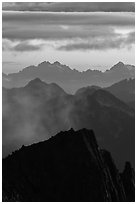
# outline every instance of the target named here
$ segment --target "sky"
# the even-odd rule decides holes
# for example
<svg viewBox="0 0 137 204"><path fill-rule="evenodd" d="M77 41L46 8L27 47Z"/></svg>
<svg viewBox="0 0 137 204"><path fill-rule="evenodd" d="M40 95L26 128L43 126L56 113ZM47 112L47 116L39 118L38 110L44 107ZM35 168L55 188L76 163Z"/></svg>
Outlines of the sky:
<svg viewBox="0 0 137 204"><path fill-rule="evenodd" d="M75 3L70 2L66 3L41 3L35 2L27 3L5 3L2 4L3 9L2 16L2 47L3 51L2 54L3 72L8 73L17 72L27 66L32 65L37 65L43 61L48 61L52 62L59 61L60 63L65 64L80 71L88 69L98 69L104 71L120 61L124 62L126 64L135 64L135 11L134 3L122 3L118 2L104 3L101 2Z"/></svg>

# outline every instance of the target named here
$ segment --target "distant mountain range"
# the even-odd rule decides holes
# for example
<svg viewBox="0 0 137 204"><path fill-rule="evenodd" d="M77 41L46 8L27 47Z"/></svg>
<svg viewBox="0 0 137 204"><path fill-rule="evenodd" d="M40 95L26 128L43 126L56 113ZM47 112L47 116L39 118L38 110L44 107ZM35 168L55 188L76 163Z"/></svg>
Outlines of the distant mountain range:
<svg viewBox="0 0 137 204"><path fill-rule="evenodd" d="M68 66L60 64L59 62L55 62L52 64L46 61L45 61L43 62L37 66L30 66L23 69L23 70L16 73L12 73L7 75L3 73L2 77L3 81L3 87L7 88L20 87L24 86L30 81L38 77L39 78L44 81L48 83L52 83L53 82L57 84L64 89L67 93L71 94L76 92L79 89L86 86L91 86L91 85L103 87L107 87L113 84L122 80L131 78L135 78L135 67L131 65L125 65L124 63L120 62L115 65L109 70L102 72L98 70L94 70L88 69L87 71L79 72L79 71L75 69L71 70Z"/></svg>
<svg viewBox="0 0 137 204"><path fill-rule="evenodd" d="M63 130L67 130L71 128L78 130L82 128L93 129L97 137L98 143L104 148L111 152L119 168L123 168L123 163L129 159L134 167L135 145L135 119L134 110L125 103L107 91L94 86L92 89L88 88L84 92L80 90L74 95L69 95L55 83L48 84L42 81L38 77L28 83L25 87L8 89L3 88L3 121L2 125L3 137L3 156L5 156L17 149L22 145L26 145L47 139L59 132Z"/></svg>
<svg viewBox="0 0 137 204"><path fill-rule="evenodd" d="M2 162L2 198L3 202L23 202L21 201L28 202L69 202L97 202L110 202L114 201L133 202L135 201L135 180L134 171L129 162L126 162L124 170L120 174L117 169L111 155L108 151L101 149L98 145L93 131L84 129L77 131L71 129L68 131L62 132L46 141L41 142L30 146L22 146L22 148L6 158Z"/></svg>

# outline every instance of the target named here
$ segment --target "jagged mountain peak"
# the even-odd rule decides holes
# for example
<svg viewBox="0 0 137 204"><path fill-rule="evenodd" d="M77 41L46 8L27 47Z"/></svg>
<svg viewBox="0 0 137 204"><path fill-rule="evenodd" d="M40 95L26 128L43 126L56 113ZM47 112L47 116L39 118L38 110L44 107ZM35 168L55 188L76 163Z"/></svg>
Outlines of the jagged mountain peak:
<svg viewBox="0 0 137 204"><path fill-rule="evenodd" d="M60 65L62 64L58 61L56 61L52 64L56 65Z"/></svg>
<svg viewBox="0 0 137 204"><path fill-rule="evenodd" d="M125 64L123 62L119 61L118 63L113 66L112 67L110 70L116 70L120 68L125 68Z"/></svg>
<svg viewBox="0 0 137 204"><path fill-rule="evenodd" d="M42 65L48 65L52 64L48 61L45 61L41 62L39 65L38 63L38 67Z"/></svg>
<svg viewBox="0 0 137 204"><path fill-rule="evenodd" d="M52 63L51 63L48 61L44 61L42 62L39 64L38 64L37 68L41 68L45 70L45 71L47 70L51 70L54 71L52 70L56 71L54 70L63 71L61 70L66 71L71 71L71 68L69 66L62 64L58 61L56 61Z"/></svg>
<svg viewBox="0 0 137 204"><path fill-rule="evenodd" d="M44 82L39 78L38 77L30 81L30 83L46 83Z"/></svg>
<svg viewBox="0 0 137 204"><path fill-rule="evenodd" d="M43 86L43 85L46 86L47 84L37 77L37 78L34 79L30 81L29 82L26 86L26 87L30 87Z"/></svg>
<svg viewBox="0 0 137 204"><path fill-rule="evenodd" d="M49 83L49 84L45 82L38 78L36 78L30 81L29 82L24 88L30 89L35 91L39 93L41 92L45 94L48 93L52 93L52 95L54 91L54 95L57 94L66 94L66 93L60 86L55 83Z"/></svg>
<svg viewBox="0 0 137 204"><path fill-rule="evenodd" d="M120 66L124 66L124 63L120 61L115 65Z"/></svg>
<svg viewBox="0 0 137 204"><path fill-rule="evenodd" d="M104 72L97 70L93 70L88 69L87 71L82 71L74 69L66 65L61 63L58 61L51 63L47 61L45 61L35 66L30 66L23 69L22 71L15 73L8 74L6 78L3 74L3 84L6 88L21 87L22 87L27 84L30 80L31 79L38 77L44 81L51 83L53 82L57 84L67 92L72 94L74 93L80 88L91 85L94 85L102 87L107 87L117 82L127 78L134 78L135 76L135 70L134 66L126 65L122 62L119 62L116 64L110 69Z"/></svg>

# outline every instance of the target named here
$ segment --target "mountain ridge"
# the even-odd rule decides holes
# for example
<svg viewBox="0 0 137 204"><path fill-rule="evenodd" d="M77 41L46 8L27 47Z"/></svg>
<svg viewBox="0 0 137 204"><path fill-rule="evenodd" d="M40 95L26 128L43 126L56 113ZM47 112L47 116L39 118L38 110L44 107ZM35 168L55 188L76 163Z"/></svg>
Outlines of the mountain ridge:
<svg viewBox="0 0 137 204"><path fill-rule="evenodd" d="M51 63L48 61L44 61L42 62L37 65L31 65L26 67L21 70L20 70L17 72L7 74L3 72L1 72L5 75L11 75L16 73L23 72L21 71L31 68L29 69L34 68L38 68L39 66L44 64L47 65L47 64L52 66L53 65L58 65L63 66L67 68L68 68L73 71L77 71L83 73L81 72L96 71L103 72L103 73L112 69L117 68L115 67L120 66L124 67L124 65L128 67L128 69L134 69L135 67L134 65L126 64L124 64L124 63L120 61L115 64L111 67L109 68L111 69L105 69L107 70L103 71L96 69L89 69L89 68L83 71L77 70L79 69L73 68L73 69L67 65L63 64L62 64L58 61L56 61L52 63Z"/></svg>
<svg viewBox="0 0 137 204"><path fill-rule="evenodd" d="M133 105L135 102L135 79L131 79L132 78L128 79L125 79L110 86L105 88L103 88L96 86L90 86L84 87L78 90L77 90L75 94L77 95L82 93L85 94L91 94L95 92L97 90L102 89L100 90L105 90L109 92L116 97L130 106L130 107L135 108L135 106Z"/></svg>
<svg viewBox="0 0 137 204"><path fill-rule="evenodd" d="M134 175L130 162L122 173L120 175L111 156L111 154L107 151L99 148L93 131L84 129L77 131L72 129L60 133L46 141L31 145L26 147L22 145L22 148L6 158L2 162L3 173L2 188L2 201L43 201L52 201L56 202L63 201L103 201L134 201L135 199L134 190L135 192L134 183ZM126 187L130 185L131 187L130 192ZM126 172L132 172L129 174Z"/></svg>
<svg viewBox="0 0 137 204"><path fill-rule="evenodd" d="M64 89L66 92L71 94L76 92L79 88L81 88L85 86L95 85L96 86L106 87L111 85L124 79L133 78L135 77L135 71L134 67L127 65L125 65L121 62L120 62L113 66L110 70L106 70L105 72L102 72L98 70L93 70L89 69L81 72L75 69L71 69L69 66L63 65L57 61L58 62L51 63L47 61L45 61L36 66L30 66L16 73L12 73L7 75L3 74L3 86L7 88L19 87L24 86L30 81L37 77L41 79L42 81L46 81L48 83L54 82Z"/></svg>

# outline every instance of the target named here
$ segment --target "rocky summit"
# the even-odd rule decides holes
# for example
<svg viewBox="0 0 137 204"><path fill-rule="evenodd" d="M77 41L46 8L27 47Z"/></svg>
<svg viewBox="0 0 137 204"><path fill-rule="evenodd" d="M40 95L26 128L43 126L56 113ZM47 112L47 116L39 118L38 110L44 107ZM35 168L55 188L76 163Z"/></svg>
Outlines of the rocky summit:
<svg viewBox="0 0 137 204"><path fill-rule="evenodd" d="M82 129L78 131L70 129L69 131L61 132L55 136L50 138L49 140L34 144L30 146L24 146L10 155L2 161L3 165L2 177L3 201L40 201L51 201L55 202L68 201L78 202L87 201L134 201L135 197L134 193L135 189L134 184L134 172L130 164L127 161L123 173L119 173L109 152L105 150L100 149L98 145L93 130ZM127 190L130 185L130 191Z"/></svg>

